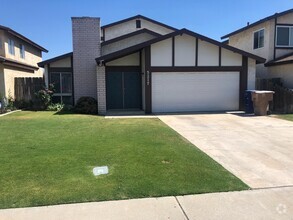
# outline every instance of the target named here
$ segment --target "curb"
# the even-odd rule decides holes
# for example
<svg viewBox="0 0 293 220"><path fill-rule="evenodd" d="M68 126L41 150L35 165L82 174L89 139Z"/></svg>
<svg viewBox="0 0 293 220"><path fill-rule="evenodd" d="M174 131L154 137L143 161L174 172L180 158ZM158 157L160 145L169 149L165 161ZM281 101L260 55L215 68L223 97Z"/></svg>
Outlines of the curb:
<svg viewBox="0 0 293 220"><path fill-rule="evenodd" d="M2 117L13 113L21 111L22 110L16 110L2 114L0 114L0 117Z"/></svg>

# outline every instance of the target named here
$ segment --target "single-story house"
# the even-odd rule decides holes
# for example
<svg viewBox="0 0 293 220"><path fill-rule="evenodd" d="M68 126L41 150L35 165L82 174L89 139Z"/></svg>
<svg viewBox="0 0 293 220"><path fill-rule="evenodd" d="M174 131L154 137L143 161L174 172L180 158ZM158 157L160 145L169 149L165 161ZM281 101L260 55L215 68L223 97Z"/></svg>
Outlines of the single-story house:
<svg viewBox="0 0 293 220"><path fill-rule="evenodd" d="M263 58L201 35L186 29L177 29L143 16L139 15L100 27L100 18L84 17L72 18L73 42L73 52L62 55L39 63L39 66L45 68L45 76L47 84L53 83L57 89L54 100L74 104L81 96L90 96L97 99L99 114L105 114L110 110L142 110L146 113L169 112L208 111L238 110L243 108L244 103L243 99L245 90L255 88L255 78L256 64L266 62Z"/></svg>

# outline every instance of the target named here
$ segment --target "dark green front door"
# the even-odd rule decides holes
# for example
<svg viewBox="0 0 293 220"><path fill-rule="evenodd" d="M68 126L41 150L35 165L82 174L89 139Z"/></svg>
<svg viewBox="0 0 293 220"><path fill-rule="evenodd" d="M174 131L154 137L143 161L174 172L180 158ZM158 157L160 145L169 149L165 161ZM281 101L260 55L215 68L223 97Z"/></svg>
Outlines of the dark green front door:
<svg viewBox="0 0 293 220"><path fill-rule="evenodd" d="M106 77L106 95L107 109L141 109L141 74L138 72L107 72Z"/></svg>

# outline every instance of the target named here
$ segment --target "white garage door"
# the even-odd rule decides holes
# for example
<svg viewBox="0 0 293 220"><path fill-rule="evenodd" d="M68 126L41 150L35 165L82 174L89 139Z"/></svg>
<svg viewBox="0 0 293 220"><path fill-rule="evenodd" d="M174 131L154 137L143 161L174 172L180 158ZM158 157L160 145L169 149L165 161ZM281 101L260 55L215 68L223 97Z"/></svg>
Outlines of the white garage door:
<svg viewBox="0 0 293 220"><path fill-rule="evenodd" d="M235 110L239 110L239 72L194 72L190 73L172 72L166 72L162 73L156 72L152 74L152 112L172 112L195 111L214 111Z"/></svg>

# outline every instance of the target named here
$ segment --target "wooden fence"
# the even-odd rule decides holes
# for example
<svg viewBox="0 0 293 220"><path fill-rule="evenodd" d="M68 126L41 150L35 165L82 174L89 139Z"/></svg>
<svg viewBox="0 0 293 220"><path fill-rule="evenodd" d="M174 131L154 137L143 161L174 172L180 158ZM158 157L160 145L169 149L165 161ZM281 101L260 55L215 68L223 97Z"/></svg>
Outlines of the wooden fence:
<svg viewBox="0 0 293 220"><path fill-rule="evenodd" d="M15 78L15 100L20 101L28 101L26 102L33 100L34 96L34 93L39 90L44 88L44 82L43 78Z"/></svg>
<svg viewBox="0 0 293 220"><path fill-rule="evenodd" d="M275 92L273 102L270 107L271 110L278 113L293 113L293 90L283 87L280 79L278 78L274 78L276 79L257 79L256 84L256 89L261 90L270 90Z"/></svg>

